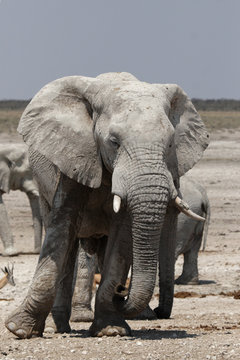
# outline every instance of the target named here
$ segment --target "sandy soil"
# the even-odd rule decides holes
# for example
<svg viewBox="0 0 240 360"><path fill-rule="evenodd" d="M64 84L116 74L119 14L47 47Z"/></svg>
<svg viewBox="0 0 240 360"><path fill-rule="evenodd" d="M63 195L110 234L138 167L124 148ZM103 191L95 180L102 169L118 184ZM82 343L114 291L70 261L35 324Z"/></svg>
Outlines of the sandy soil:
<svg viewBox="0 0 240 360"><path fill-rule="evenodd" d="M27 340L19 340L4 328L4 318L22 301L25 296L35 269L37 261L37 256L32 254L33 244L33 231L31 223L31 215L26 196L19 192L13 192L4 196L10 217L13 232L17 248L23 253L16 258L5 258L0 255L0 267L5 266L10 261L14 261L16 286L12 288L9 284L0 290L0 360L5 359L114 359L122 360L127 359L196 359L240 359L240 300L234 297L240 289L240 225L238 220L240 193L239 187L240 171L240 131L222 131L212 135L212 141L201 162L188 174L200 181L207 189L211 204L211 220L206 251L199 254L200 286L175 286L175 294L180 293L181 297L175 297L172 315L170 320L144 321L129 321L133 333L133 337L97 338L89 338L87 331L89 323L72 323L72 334L44 334L43 338L38 338ZM20 142L20 137L11 137L1 134L0 141ZM179 257L176 266L176 275L180 275L183 258ZM152 298L151 306L155 306L157 302L157 295ZM184 298L183 290L188 296ZM3 248L0 243L0 253Z"/></svg>

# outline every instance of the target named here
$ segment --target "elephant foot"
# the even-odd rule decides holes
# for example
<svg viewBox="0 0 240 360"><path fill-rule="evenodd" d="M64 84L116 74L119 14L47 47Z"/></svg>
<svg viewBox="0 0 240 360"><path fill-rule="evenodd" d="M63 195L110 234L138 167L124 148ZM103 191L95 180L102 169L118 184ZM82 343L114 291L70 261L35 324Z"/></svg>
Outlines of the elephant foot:
<svg viewBox="0 0 240 360"><path fill-rule="evenodd" d="M199 279L197 275L195 276L190 276L192 277L182 275L180 276L175 280L175 284L180 285L198 285L199 283Z"/></svg>
<svg viewBox="0 0 240 360"><path fill-rule="evenodd" d="M15 256L19 255L19 253L14 246L10 246L6 248L5 248L2 253L2 256Z"/></svg>
<svg viewBox="0 0 240 360"><path fill-rule="evenodd" d="M47 333L57 333L57 327L52 317L52 314L49 314L46 320L45 325L44 332Z"/></svg>
<svg viewBox="0 0 240 360"><path fill-rule="evenodd" d="M95 337L110 336L118 336L116 335L125 336L130 336L131 334L131 330L129 326L123 318L117 318L113 319L113 314L111 314L111 318L110 320L110 315L105 313L101 313L101 319L95 319L89 329L90 335Z"/></svg>
<svg viewBox="0 0 240 360"><path fill-rule="evenodd" d="M54 332L59 333L67 333L71 332L71 328L69 324L69 317L70 319L69 313L67 310L56 308L52 308L51 314L52 316L53 323L52 325ZM50 317L51 316L47 317L50 318ZM54 325L55 323L55 327Z"/></svg>
<svg viewBox="0 0 240 360"><path fill-rule="evenodd" d="M69 325L68 321L63 322L59 319L57 323L55 323L55 322L51 313L50 313L47 318L45 324L44 332L47 333L67 333L71 332L71 329Z"/></svg>
<svg viewBox="0 0 240 360"><path fill-rule="evenodd" d="M134 320L156 320L157 318L156 313L151 309L149 305L148 304L147 308L140 313L135 317L134 316Z"/></svg>
<svg viewBox="0 0 240 360"><path fill-rule="evenodd" d="M166 319L170 318L171 313L171 309L170 311L166 310L163 308L159 306L155 308L154 311L158 319Z"/></svg>
<svg viewBox="0 0 240 360"><path fill-rule="evenodd" d="M92 310L87 307L72 307L72 311L70 321L73 322L92 322L94 319L94 313Z"/></svg>
<svg viewBox="0 0 240 360"><path fill-rule="evenodd" d="M29 312L20 307L11 315L6 319L5 324L6 328L15 335L20 338L23 339L34 337L41 337L43 333L45 322L45 317L43 314L41 317L39 313L36 317L32 316Z"/></svg>

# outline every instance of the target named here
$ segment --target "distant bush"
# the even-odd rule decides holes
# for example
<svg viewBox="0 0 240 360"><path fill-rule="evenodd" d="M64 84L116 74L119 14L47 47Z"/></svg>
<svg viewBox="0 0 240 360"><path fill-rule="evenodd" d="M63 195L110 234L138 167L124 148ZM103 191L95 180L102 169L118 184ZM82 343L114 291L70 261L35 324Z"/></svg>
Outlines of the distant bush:
<svg viewBox="0 0 240 360"><path fill-rule="evenodd" d="M194 105L198 111L240 111L240 100L230 99L204 99L206 100L196 98L192 98L192 101ZM23 110L27 106L31 99L27 100L0 100L0 110Z"/></svg>
<svg viewBox="0 0 240 360"><path fill-rule="evenodd" d="M31 100L0 100L0 110L23 110L27 106L30 101Z"/></svg>
<svg viewBox="0 0 240 360"><path fill-rule="evenodd" d="M199 112L209 131L213 131L219 129L233 129L240 128L240 100L226 99L217 99L219 100L209 99L205 100L199 99L191 99L196 108ZM20 118L24 110L30 101L31 100L0 100L0 132L15 133Z"/></svg>
<svg viewBox="0 0 240 360"><path fill-rule="evenodd" d="M240 111L240 100L228 99L205 99L207 100L193 98L192 101L194 105L198 111Z"/></svg>
<svg viewBox="0 0 240 360"><path fill-rule="evenodd" d="M199 110L199 114L201 115L202 119L207 127L209 131L219 130L224 129L233 129L240 128L240 111L209 111Z"/></svg>

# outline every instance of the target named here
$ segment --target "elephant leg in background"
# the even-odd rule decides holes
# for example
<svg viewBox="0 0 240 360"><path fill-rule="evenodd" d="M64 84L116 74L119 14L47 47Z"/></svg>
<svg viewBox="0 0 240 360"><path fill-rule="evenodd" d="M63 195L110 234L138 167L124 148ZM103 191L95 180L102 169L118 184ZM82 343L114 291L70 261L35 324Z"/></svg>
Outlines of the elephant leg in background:
<svg viewBox="0 0 240 360"><path fill-rule="evenodd" d="M73 296L72 300L72 304L71 321L75 322L79 322L84 321L84 322L93 321L94 315L91 305L92 295L93 280L94 276L97 266L97 257L95 254L91 256L86 253L80 246L78 255L75 267L75 283Z"/></svg>
<svg viewBox="0 0 240 360"><path fill-rule="evenodd" d="M18 254L18 253L14 246L13 237L8 217L5 205L2 196L3 193L0 190L0 236L2 240L4 248L2 255L5 256L13 256Z"/></svg>
<svg viewBox="0 0 240 360"><path fill-rule="evenodd" d="M177 224L177 220L178 210L173 206L169 206L166 215L161 235L160 243L159 256L159 288L160 292L159 301L159 306L156 308L154 310L156 314L159 319L164 318L170 318L173 303L174 291L174 279L175 257L176 236Z"/></svg>
<svg viewBox="0 0 240 360"><path fill-rule="evenodd" d="M187 251L183 253L184 258L183 269L182 273L175 281L176 284L193 285L198 285L199 283L198 268L198 255L201 245L202 241L203 227L205 225L199 224L199 226L202 225L202 232L199 234L195 233L193 236L193 241L191 242L191 246Z"/></svg>
<svg viewBox="0 0 240 360"><path fill-rule="evenodd" d="M89 194L87 189L62 175L60 179L58 187L56 191L49 219L45 239L41 251L35 275L26 297L22 304L16 310L5 322L6 327L17 336L21 338L29 338L34 335L41 336L44 330L45 320L53 305L59 284L66 277L69 269L69 257L73 251L79 223L80 223L79 212L81 213L83 205L87 200ZM61 319L66 319L71 315L66 311L65 316L62 315Z"/></svg>
<svg viewBox="0 0 240 360"><path fill-rule="evenodd" d="M34 253L40 253L41 246L42 240L42 220L40 210L39 201L39 197L33 193L32 192L28 192L27 194L30 204L32 212L33 225L34 231Z"/></svg>
<svg viewBox="0 0 240 360"><path fill-rule="evenodd" d="M132 240L130 226L130 219L127 213L123 210L116 214L115 214L111 225L110 232L107 243L102 272L102 277L96 296L94 320L89 330L92 336L102 336L106 335L110 336L123 335L129 335L131 331L123 316L120 312L117 312L112 301L117 285L121 284L125 284L130 266L132 262Z"/></svg>

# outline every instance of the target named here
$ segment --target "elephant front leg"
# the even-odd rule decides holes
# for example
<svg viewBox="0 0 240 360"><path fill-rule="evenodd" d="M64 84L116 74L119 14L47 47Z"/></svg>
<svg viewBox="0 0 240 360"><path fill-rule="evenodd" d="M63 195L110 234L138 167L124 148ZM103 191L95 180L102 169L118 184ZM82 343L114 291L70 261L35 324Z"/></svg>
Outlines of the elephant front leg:
<svg viewBox="0 0 240 360"><path fill-rule="evenodd" d="M53 207L50 214L50 219L46 234L45 240L41 250L40 256L36 271L31 285L26 298L16 311L8 317L5 323L6 327L17 336L21 338L29 338L33 336L41 336L44 330L45 320L53 305L58 286L60 282L66 274L65 273L68 261L68 254L71 253L74 241L76 238L76 224L78 216L78 209L73 205L81 201L77 195L78 188L66 189L62 184L59 188L55 197Z"/></svg>
<svg viewBox="0 0 240 360"><path fill-rule="evenodd" d="M91 336L115 336L117 335L126 336L131 334L131 330L121 313L116 311L112 301L115 291L117 285L121 284L125 284L132 258L132 244L129 223L128 219L124 221L121 221L119 216L116 215L116 219L110 231L104 261L101 282L98 290L96 296L95 311L95 315L93 323L89 329Z"/></svg>
<svg viewBox="0 0 240 360"><path fill-rule="evenodd" d="M5 321L5 325L7 329L20 338L29 338L37 336L42 336L45 324L45 320L53 304L56 290L56 286L57 278L56 280L57 269L56 264L52 261L50 257L46 257L39 261L33 281L29 290L27 296L23 302ZM42 272L41 268L44 267L47 271ZM49 274L54 274L53 276Z"/></svg>
<svg viewBox="0 0 240 360"><path fill-rule="evenodd" d="M70 317L71 313L71 309L73 289L73 281L74 269L78 253L79 244L79 240L76 239L69 254L68 254L65 266L62 272L62 279L60 279L53 307L46 321L45 331L47 332L66 333L70 333L71 329L69 322Z"/></svg>
<svg viewBox="0 0 240 360"><path fill-rule="evenodd" d="M164 318L166 319L170 317L172 309L174 293L174 279L175 257L175 249L177 221L177 217L178 211L172 206L170 206L167 211L165 220L161 235L160 243L159 256L159 291L160 289L159 306L153 310L159 319Z"/></svg>

